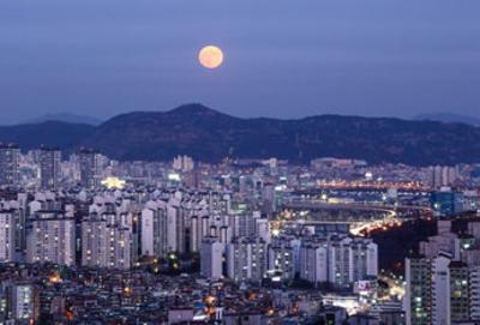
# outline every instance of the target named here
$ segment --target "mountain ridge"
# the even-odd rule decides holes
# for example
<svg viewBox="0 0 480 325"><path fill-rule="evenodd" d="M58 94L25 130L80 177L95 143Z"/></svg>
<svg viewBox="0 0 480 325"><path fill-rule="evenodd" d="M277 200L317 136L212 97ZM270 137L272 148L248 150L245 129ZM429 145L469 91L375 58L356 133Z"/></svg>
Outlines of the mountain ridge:
<svg viewBox="0 0 480 325"><path fill-rule="evenodd" d="M47 133L45 124L17 125L8 130L0 126L0 140L14 142L27 149L43 140L53 140L52 144L71 151L81 146L95 147L112 158L122 160L168 160L179 154L187 154L200 161L217 162L228 156L234 158L261 158L276 157L296 162L305 163L314 158L327 156L364 159L371 163L389 162L417 165L450 164L480 162L480 128L465 124L430 121L416 121L387 117L376 118L328 114L305 117L300 119L244 118L232 116L199 104L187 104L168 111L148 111L132 112L118 115L95 127L79 124L51 124ZM38 132L44 136L34 136Z"/></svg>
<svg viewBox="0 0 480 325"><path fill-rule="evenodd" d="M23 150L28 150L37 148L43 145L58 147L67 150L72 150L85 138L94 132L95 127L87 124L79 124L57 121L46 121L39 123L31 123L8 126L0 126L0 142L17 143Z"/></svg>
<svg viewBox="0 0 480 325"><path fill-rule="evenodd" d="M36 124L45 122L49 121L64 122L75 124L86 124L96 126L100 125L103 121L94 117L85 115L80 115L71 113L63 112L57 113L48 113L33 119L25 121L18 124Z"/></svg>
<svg viewBox="0 0 480 325"><path fill-rule="evenodd" d="M444 123L460 123L472 125L476 126L480 126L480 118L475 117L466 115L452 113L444 112L439 113L421 114L414 117L413 120L423 120L436 121Z"/></svg>

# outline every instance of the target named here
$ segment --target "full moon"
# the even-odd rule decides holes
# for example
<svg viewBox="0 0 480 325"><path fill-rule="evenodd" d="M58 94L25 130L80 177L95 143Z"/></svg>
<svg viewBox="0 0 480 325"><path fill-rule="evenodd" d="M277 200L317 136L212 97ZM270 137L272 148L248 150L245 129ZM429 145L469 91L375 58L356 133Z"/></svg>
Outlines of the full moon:
<svg viewBox="0 0 480 325"><path fill-rule="evenodd" d="M210 69L214 69L219 67L222 64L224 57L222 50L218 47L217 46L209 45L210 46L206 46L201 49L198 55L198 59L201 65L206 68Z"/></svg>

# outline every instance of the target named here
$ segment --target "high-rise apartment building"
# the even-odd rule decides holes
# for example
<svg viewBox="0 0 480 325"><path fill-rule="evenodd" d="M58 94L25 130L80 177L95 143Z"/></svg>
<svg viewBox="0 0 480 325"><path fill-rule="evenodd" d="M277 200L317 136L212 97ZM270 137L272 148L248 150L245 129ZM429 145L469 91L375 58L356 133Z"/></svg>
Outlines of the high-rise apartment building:
<svg viewBox="0 0 480 325"><path fill-rule="evenodd" d="M406 293L404 299L406 323L408 325L451 324L453 309L457 316L465 312L456 306L462 302L453 296L459 293L456 284L451 282L452 278L455 282L463 271L454 270L454 279L450 275L451 254L440 253L437 257L432 258L428 258L421 256L407 258L405 262L406 288ZM452 309L452 301L456 307Z"/></svg>
<svg viewBox="0 0 480 325"><path fill-rule="evenodd" d="M179 204L176 203L167 205L167 243L168 251L171 252L185 253L186 249L186 244L185 237L186 233L185 229L185 219L182 212L182 208Z"/></svg>
<svg viewBox="0 0 480 325"><path fill-rule="evenodd" d="M449 289L450 293L450 306L451 310L450 315L452 322L461 322L470 319L470 301L469 272L469 268L465 263L457 261L449 263L450 285Z"/></svg>
<svg viewBox="0 0 480 325"><path fill-rule="evenodd" d="M378 247L371 239L359 238L354 238L344 235L335 235L327 238L315 238L309 241L305 241L300 248L300 277L313 283L322 282L328 282L337 287L349 287L355 282L375 278L378 274Z"/></svg>
<svg viewBox="0 0 480 325"><path fill-rule="evenodd" d="M0 262L2 263L14 261L15 255L15 229L16 223L14 210L0 210Z"/></svg>
<svg viewBox="0 0 480 325"><path fill-rule="evenodd" d="M283 240L279 240L274 242L269 246L268 255L268 269L278 271L281 275L282 280L290 280L294 279L295 275L295 254L294 249L290 241Z"/></svg>
<svg viewBox="0 0 480 325"><path fill-rule="evenodd" d="M42 189L55 190L59 188L61 177L61 151L56 148L41 147L39 151L40 178L40 186Z"/></svg>
<svg viewBox="0 0 480 325"><path fill-rule="evenodd" d="M183 156L178 156L173 159L173 163L172 165L173 169L181 171L186 172L193 170L195 165L194 162L192 158L185 155Z"/></svg>
<svg viewBox="0 0 480 325"><path fill-rule="evenodd" d="M451 256L448 254L441 254L431 260L432 266L432 293L431 291L432 304L431 308L432 312L432 324L450 324L451 320L450 289L450 278L449 265L451 262Z"/></svg>
<svg viewBox="0 0 480 325"><path fill-rule="evenodd" d="M406 283L404 305L407 324L462 324L470 322L475 323L480 321L480 256L476 242L479 234L478 227L478 222L473 221L468 223L468 234L457 234L452 232L452 222L448 220L437 220L437 235L428 237L428 240L420 243L419 255L407 258L405 264Z"/></svg>
<svg viewBox="0 0 480 325"><path fill-rule="evenodd" d="M263 277L267 268L267 252L268 246L262 239L258 238L239 237L232 240L232 242L227 245L226 253L227 257L227 269L228 277L237 282L246 281L260 281Z"/></svg>
<svg viewBox="0 0 480 325"><path fill-rule="evenodd" d="M168 234L167 219L167 210L165 205L160 205L155 202L151 202L148 207L142 210L140 219L141 229L141 254L147 256L165 257L168 253L168 243L167 238Z"/></svg>
<svg viewBox="0 0 480 325"><path fill-rule="evenodd" d="M450 166L437 166L439 165L430 167L430 184L433 189L438 189L445 186L450 186L454 184L457 180L459 176L458 168Z"/></svg>
<svg viewBox="0 0 480 325"><path fill-rule="evenodd" d="M127 269L131 267L133 258L133 239L132 230L126 219L126 215L108 212L100 214L93 212L83 220L81 226L82 236L82 266L122 269Z"/></svg>
<svg viewBox="0 0 480 325"><path fill-rule="evenodd" d="M468 281L469 289L468 287L469 299L469 309L470 319L480 320L480 266L469 266L469 277Z"/></svg>
<svg viewBox="0 0 480 325"><path fill-rule="evenodd" d="M405 305L406 325L428 325L432 324L432 273L431 260L420 256L416 257L407 258L405 262L405 276L406 284L404 302L405 300Z"/></svg>
<svg viewBox="0 0 480 325"><path fill-rule="evenodd" d="M7 286L7 300L6 302L9 319L15 322L11 324L34 324L39 316L39 291L33 284L27 283L14 283Z"/></svg>
<svg viewBox="0 0 480 325"><path fill-rule="evenodd" d="M201 275L210 279L220 279L223 275L223 254L225 246L219 241L217 237L206 237L202 242L200 251L200 255Z"/></svg>
<svg viewBox="0 0 480 325"><path fill-rule="evenodd" d="M80 181L80 186L87 188L94 188L100 185L101 179L101 168L100 155L98 151L92 149L88 149L82 148L79 152Z"/></svg>
<svg viewBox="0 0 480 325"><path fill-rule="evenodd" d="M304 242L300 249L300 278L301 278L312 283L320 283L329 281L328 270L328 242Z"/></svg>
<svg viewBox="0 0 480 325"><path fill-rule="evenodd" d="M369 278L375 278L378 274L378 246L372 240L360 238L356 238L350 243L352 263L351 272L351 279L353 282L365 280Z"/></svg>
<svg viewBox="0 0 480 325"><path fill-rule="evenodd" d="M75 220L72 212L39 210L28 217L27 248L26 261L29 263L44 263L48 262L63 265L75 265Z"/></svg>
<svg viewBox="0 0 480 325"><path fill-rule="evenodd" d="M20 150L18 146L13 144L6 144L0 143L0 186L19 186L19 162Z"/></svg>

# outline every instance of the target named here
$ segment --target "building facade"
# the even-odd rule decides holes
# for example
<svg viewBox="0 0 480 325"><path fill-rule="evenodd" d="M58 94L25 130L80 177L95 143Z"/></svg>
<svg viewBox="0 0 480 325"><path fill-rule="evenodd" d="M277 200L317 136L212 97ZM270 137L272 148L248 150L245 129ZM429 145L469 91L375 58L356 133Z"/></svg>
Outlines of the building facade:
<svg viewBox="0 0 480 325"><path fill-rule="evenodd" d="M19 164L20 150L18 146L13 144L6 144L0 143L0 187L5 186L13 186L15 187L19 185Z"/></svg>
<svg viewBox="0 0 480 325"><path fill-rule="evenodd" d="M56 190L60 187L61 174L61 150L54 148L41 147L39 151L40 180L40 185L41 189Z"/></svg>

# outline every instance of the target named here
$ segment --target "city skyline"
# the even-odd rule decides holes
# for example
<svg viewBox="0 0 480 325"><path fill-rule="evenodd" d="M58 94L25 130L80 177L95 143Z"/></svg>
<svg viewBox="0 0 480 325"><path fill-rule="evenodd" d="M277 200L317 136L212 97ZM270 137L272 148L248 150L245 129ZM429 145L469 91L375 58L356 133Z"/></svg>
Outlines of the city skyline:
<svg viewBox="0 0 480 325"><path fill-rule="evenodd" d="M423 320L433 320L431 324L480 319L478 275L480 268L480 167L478 163L423 167L388 163L371 164L360 159L317 158L301 165L273 157L266 159L229 159L216 163L202 162L184 154L164 162L115 160L95 150L83 148L73 153L45 146L26 151L13 144L1 144L0 150L0 273L2 280L0 319L22 324L37 323L107 324L122 318L126 323L159 324L181 324L199 319L229 325L236 319L250 317L247 324L258 325L287 321L296 324L317 324L334 319L336 324L397 325L423 324ZM204 108L197 108L201 114L212 113Z"/></svg>
<svg viewBox="0 0 480 325"><path fill-rule="evenodd" d="M0 2L0 282L0 325L99 325L103 324L182 325L480 325L480 91L480 1L398 0L273 1L111 0L4 0Z"/></svg>

